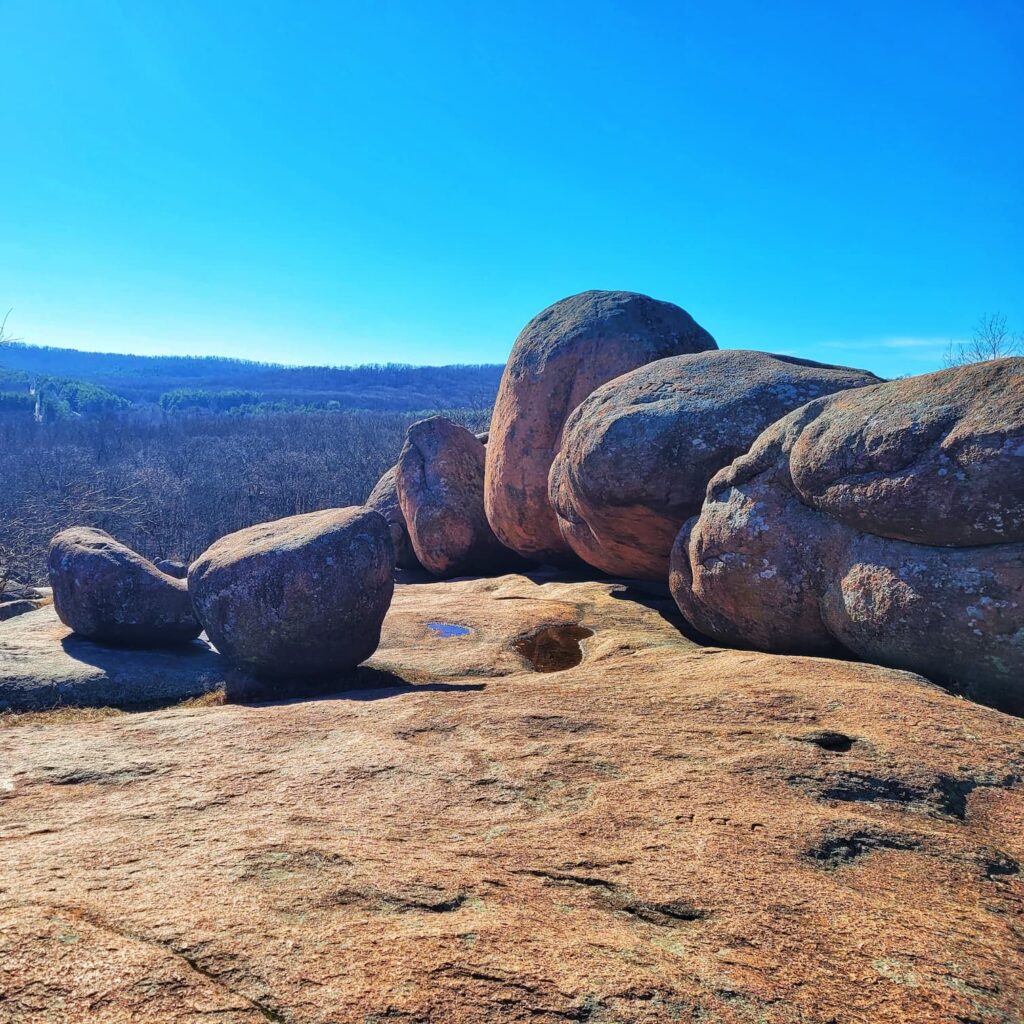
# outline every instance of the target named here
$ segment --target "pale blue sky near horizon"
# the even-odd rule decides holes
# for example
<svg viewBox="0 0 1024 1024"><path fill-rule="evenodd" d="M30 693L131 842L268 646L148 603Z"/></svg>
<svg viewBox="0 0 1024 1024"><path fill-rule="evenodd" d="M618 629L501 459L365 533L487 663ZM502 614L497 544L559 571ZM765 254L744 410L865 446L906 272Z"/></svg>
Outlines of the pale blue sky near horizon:
<svg viewBox="0 0 1024 1024"><path fill-rule="evenodd" d="M1024 332L1024 9L1019 0L801 3L711 2L337 3L0 0L5 85L0 94L0 308L14 307L8 330L30 343L119 352L225 355L292 363L501 362L528 318L556 299L587 288L635 289L682 305L725 346L757 348L899 374L937 369L949 339L967 337L981 314L999 311Z"/></svg>

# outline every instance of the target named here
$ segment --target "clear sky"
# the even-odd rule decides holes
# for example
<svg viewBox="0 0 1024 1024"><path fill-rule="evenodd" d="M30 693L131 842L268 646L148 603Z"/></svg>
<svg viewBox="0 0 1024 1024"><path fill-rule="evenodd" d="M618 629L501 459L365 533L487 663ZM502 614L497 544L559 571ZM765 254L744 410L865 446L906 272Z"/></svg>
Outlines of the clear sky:
<svg viewBox="0 0 1024 1024"><path fill-rule="evenodd" d="M981 314L999 310L1024 331L1024 5L1018 0L664 2L276 2L213 0L0 0L3 80L0 89L0 306L14 308L9 329L29 342L116 351L223 354L291 362L503 362L518 330L533 313L562 296L592 287L640 290L681 304L726 346L763 348L899 374L936 368L948 339L966 337Z"/></svg>

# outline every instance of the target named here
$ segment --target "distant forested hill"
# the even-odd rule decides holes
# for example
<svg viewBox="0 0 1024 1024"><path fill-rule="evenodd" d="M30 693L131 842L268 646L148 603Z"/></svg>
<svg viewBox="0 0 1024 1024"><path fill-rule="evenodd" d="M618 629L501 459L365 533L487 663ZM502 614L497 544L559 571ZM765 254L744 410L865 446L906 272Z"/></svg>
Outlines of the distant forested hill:
<svg viewBox="0 0 1024 1024"><path fill-rule="evenodd" d="M12 382L22 374L89 382L133 403L159 403L173 412L191 409L222 409L233 399L249 404L323 407L333 403L348 409L407 411L460 408L483 409L492 406L502 371L501 365L412 366L401 364L373 364L350 367L307 366L297 367L217 357L142 356L84 352L75 350L10 343L0 346L0 373Z"/></svg>

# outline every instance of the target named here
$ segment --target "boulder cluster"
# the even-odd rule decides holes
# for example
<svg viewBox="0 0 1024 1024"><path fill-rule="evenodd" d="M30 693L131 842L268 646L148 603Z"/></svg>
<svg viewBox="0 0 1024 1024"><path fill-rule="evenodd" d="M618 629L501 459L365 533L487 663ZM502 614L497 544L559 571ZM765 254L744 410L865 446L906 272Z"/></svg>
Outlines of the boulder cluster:
<svg viewBox="0 0 1024 1024"><path fill-rule="evenodd" d="M713 477L700 513L681 530L672 553L671 588L677 603L693 625L719 641L778 652L825 654L846 651L867 661L909 669L1005 709L1024 712L1024 359L1003 359L885 383L816 400L791 413L763 433L749 451Z"/></svg>
<svg viewBox="0 0 1024 1024"><path fill-rule="evenodd" d="M393 589L393 569L422 569L439 578L504 573L540 561L667 584L689 624L718 642L768 651L851 656L915 671L1006 710L1024 709L1024 359L1002 359L889 382L864 371L755 351L719 350L713 337L680 307L631 292L589 291L555 303L528 323L515 342L502 379L488 435L478 435L441 416L413 423L397 461L360 507L321 511L261 525L222 538L189 567L149 562L99 531L77 528L58 535L51 546L50 573L57 613L75 631L106 642L142 644L186 642L202 631L234 663L268 677L349 671L374 652Z"/></svg>
<svg viewBox="0 0 1024 1024"><path fill-rule="evenodd" d="M102 643L139 647L169 647L195 640L203 630L228 661L257 675L278 678L330 675L350 671L376 651L382 623L393 596L395 549L386 520L372 508L357 507L308 513L258 525L220 538L189 567L185 580L171 575L99 530L81 527L62 531L51 541L49 571L57 616L79 636Z"/></svg>

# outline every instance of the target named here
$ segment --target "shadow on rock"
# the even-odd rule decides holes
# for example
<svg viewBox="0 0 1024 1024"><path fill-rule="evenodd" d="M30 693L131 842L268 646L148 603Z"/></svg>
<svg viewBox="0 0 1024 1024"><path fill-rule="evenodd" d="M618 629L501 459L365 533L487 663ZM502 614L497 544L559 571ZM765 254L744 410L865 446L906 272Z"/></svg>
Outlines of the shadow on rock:
<svg viewBox="0 0 1024 1024"><path fill-rule="evenodd" d="M411 683L395 673L366 666L361 666L351 673L298 678L260 678L236 669L230 670L226 679L225 700L230 703L286 704L310 698L366 701L379 700L408 693L482 691L485 687L485 683Z"/></svg>
<svg viewBox="0 0 1024 1024"><path fill-rule="evenodd" d="M661 587L645 581L623 581L621 587L611 592L613 598L634 603L656 612L668 623L693 643L703 646L718 646L713 640L690 625L681 614L667 587Z"/></svg>
<svg viewBox="0 0 1024 1024"><path fill-rule="evenodd" d="M186 642L169 643L163 646L145 645L130 643L99 642L88 640L73 633L61 638L60 643L65 653L70 657L108 671L151 662L179 663L183 660L192 662L205 659L212 659L219 665L225 664L220 656L211 645L201 639Z"/></svg>

